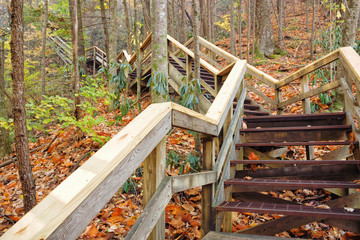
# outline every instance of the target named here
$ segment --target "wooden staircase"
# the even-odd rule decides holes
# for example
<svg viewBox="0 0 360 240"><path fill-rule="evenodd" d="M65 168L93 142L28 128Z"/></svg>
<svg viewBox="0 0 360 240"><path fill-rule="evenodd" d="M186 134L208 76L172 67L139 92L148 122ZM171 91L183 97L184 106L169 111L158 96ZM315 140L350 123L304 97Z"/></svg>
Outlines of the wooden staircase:
<svg viewBox="0 0 360 240"><path fill-rule="evenodd" d="M247 212L263 214L271 214L326 219L336 219L340 221L353 221L360 224L360 209L346 208L352 202L344 197L342 204L332 206L332 201L320 207L303 205L295 201L290 201L268 196L266 192L275 191L305 189L337 189L337 193L354 193L360 189L360 184L353 181L359 179L360 160L341 160L335 158L331 160L316 160L308 159L304 160L286 159L259 159L253 160L231 160L234 175L224 182L225 191L231 192L233 200L224 201L215 207L217 212ZM240 143L236 144L236 149L249 148L247 152L254 151L263 153L263 155L277 147L290 146L331 146L340 145L344 148L350 148L353 155L352 159L358 159L359 142L353 140L353 129L352 120L344 113L327 113L323 114L317 114L266 116L259 116L245 117L243 121L247 128L240 130ZM244 233L249 232L257 234L266 234L260 224L250 230L243 230ZM270 230L272 234L283 231L284 226L276 227L274 223L274 229ZM262 165L261 169L254 169L258 165ZM234 171L236 166L243 170ZM348 230L356 230L350 226Z"/></svg>

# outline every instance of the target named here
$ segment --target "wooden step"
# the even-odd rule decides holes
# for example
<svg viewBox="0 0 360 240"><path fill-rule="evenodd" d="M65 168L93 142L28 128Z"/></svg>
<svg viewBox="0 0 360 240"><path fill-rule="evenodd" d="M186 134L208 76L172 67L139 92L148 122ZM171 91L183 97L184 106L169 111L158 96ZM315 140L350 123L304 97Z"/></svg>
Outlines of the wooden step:
<svg viewBox="0 0 360 240"><path fill-rule="evenodd" d="M265 191L284 190L309 189L334 188L349 188L360 189L360 185L352 181L343 181L321 180L286 180L267 178L255 178L250 180L241 178L232 178L224 182L225 187L232 186L232 192L254 192Z"/></svg>
<svg viewBox="0 0 360 240"><path fill-rule="evenodd" d="M249 104L244 104L244 109L249 110L258 110L259 108L260 107L255 105Z"/></svg>
<svg viewBox="0 0 360 240"><path fill-rule="evenodd" d="M265 112L252 110L244 110L244 114L248 116L268 116L269 114Z"/></svg>
<svg viewBox="0 0 360 240"><path fill-rule="evenodd" d="M313 141L311 142L266 142L248 143L244 143L236 144L236 149L240 149L242 147L262 147L260 146L267 147L271 147L290 146L324 146L328 145L332 146L339 145L349 145L354 144L352 145L357 145L360 143L357 141Z"/></svg>
<svg viewBox="0 0 360 240"><path fill-rule="evenodd" d="M231 233L219 232L211 231L205 235L202 239L203 240L276 240L285 239L280 237L267 236L261 235L243 234L235 233ZM290 240L294 240L297 238L286 238L286 239Z"/></svg>
<svg viewBox="0 0 360 240"><path fill-rule="evenodd" d="M215 208L218 211L247 212L258 213L267 213L283 215L306 216L314 216L326 218L348 219L355 220L360 220L360 210L355 208L353 212L345 210L344 208L333 208L327 209L301 205L289 204L262 203L260 202L233 202L225 201Z"/></svg>
<svg viewBox="0 0 360 240"><path fill-rule="evenodd" d="M246 123L248 128L252 128L261 127L265 128L270 127L281 127L302 126L306 126L311 125L309 126L332 125L342 125L347 115L343 112L339 112L337 113L332 113L312 114L290 115L273 115L264 117L260 116L246 117L244 118L244 122Z"/></svg>
<svg viewBox="0 0 360 240"><path fill-rule="evenodd" d="M360 160L231 160L231 164L284 164L305 165L332 165L330 164L339 165L360 164Z"/></svg>
<svg viewBox="0 0 360 240"><path fill-rule="evenodd" d="M253 128L241 129L240 133L244 135L243 141L248 143L257 142L289 142L295 139L300 142L313 141L319 141L342 140L347 140L347 136L346 133L352 131L351 125L329 125L325 126L311 126L289 127L258 128Z"/></svg>

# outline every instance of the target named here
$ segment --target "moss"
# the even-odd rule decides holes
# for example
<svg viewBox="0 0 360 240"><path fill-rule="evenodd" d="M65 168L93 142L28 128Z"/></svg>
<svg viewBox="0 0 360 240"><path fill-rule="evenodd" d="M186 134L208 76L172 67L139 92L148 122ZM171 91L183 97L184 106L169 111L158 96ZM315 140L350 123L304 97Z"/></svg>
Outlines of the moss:
<svg viewBox="0 0 360 240"><path fill-rule="evenodd" d="M255 66L260 66L268 63L268 61L266 60L260 60L259 62L258 60L255 64Z"/></svg>
<svg viewBox="0 0 360 240"><path fill-rule="evenodd" d="M274 53L281 56L285 56L289 54L285 51L281 49L277 46L275 46L275 50Z"/></svg>

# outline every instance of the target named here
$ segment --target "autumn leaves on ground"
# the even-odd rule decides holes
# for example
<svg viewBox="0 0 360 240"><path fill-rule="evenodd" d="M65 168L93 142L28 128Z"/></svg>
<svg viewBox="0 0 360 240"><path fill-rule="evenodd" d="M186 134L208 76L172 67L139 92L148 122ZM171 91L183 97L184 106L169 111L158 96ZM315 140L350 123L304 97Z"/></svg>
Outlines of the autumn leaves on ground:
<svg viewBox="0 0 360 240"><path fill-rule="evenodd" d="M58 124L50 124L47 131L38 130L35 134L35 140L29 143L32 166L36 184L37 199L39 202L100 148L101 144L93 139L91 134L85 133L74 126L64 127ZM129 181L116 194L94 219L79 238L84 239L116 239L123 238L131 228L142 211L142 174L140 168L133 175ZM201 222L201 187L174 194L166 209L166 238L171 239L199 239ZM287 55L275 59L257 62L258 68L278 79L294 71L310 62L308 45L305 41L296 39L307 39L311 36L302 29L295 28L293 29L287 28L284 44ZM19 178L14 162L0 168L0 202L1 206L0 217L0 236L23 216L22 199ZM195 144L194 138L191 132L180 129L173 129L170 133L167 140L167 153L176 152L178 159L169 158L168 175L178 175L180 171L185 173L194 170L189 162L184 161L190 154L194 154ZM327 239L354 239L360 236L320 223L312 223L277 235L285 237L297 237ZM97 135L110 138L117 133L138 114L137 108L132 109L119 121L116 117L122 114L120 110L109 112L104 99L97 104L98 116L104 117L109 124L100 124L93 127ZM311 205L319 205L332 198L331 194L324 190L304 190L293 191L270 191L268 195ZM239 231L279 217L275 215L244 213L233 213L233 231ZM295 159L301 159L304 154L304 149L298 148L291 148L286 154ZM323 104L318 97L313 97L312 102L316 103L320 111L326 111L333 106L329 104ZM301 107L298 103L292 105L285 110L285 114L292 114L301 113ZM297 24L303 26L305 15L301 15L290 18L288 25ZM274 99L274 93L262 85L258 85L255 81L251 83L270 97ZM284 98L291 97L294 88L299 86L291 86L284 89ZM229 38L216 43L222 48L229 51ZM141 103L142 110L150 105L150 97L143 97ZM14 152L2 159L2 163L16 158ZM332 149L318 148L315 154L319 155ZM261 101L254 93L247 94L256 101ZM256 155L252 153L248 159L257 159ZM256 172L256 165L250 167ZM130 97L135 101L136 95ZM246 43L245 36L242 43ZM177 164L170 164L173 160Z"/></svg>

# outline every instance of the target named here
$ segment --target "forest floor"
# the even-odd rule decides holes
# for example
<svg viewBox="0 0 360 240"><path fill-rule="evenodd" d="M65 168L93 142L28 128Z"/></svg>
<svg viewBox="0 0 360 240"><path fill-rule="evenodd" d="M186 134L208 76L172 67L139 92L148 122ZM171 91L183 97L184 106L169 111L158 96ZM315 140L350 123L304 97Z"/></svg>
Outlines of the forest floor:
<svg viewBox="0 0 360 240"><path fill-rule="evenodd" d="M36 184L37 198L39 202L100 148L100 144L92 140L91 136L81 132L74 127L63 128L59 125L51 125L47 135L42 130L35 133L36 141L29 143L32 166ZM128 185L121 188L89 225L79 239L123 239L142 211L142 184L141 170L137 170L128 182ZM300 15L288 18L287 26L284 30L285 38L283 48L287 51L287 55L265 60L257 61L254 65L261 70L279 79L297 70L313 60L309 58L309 44L310 32L305 32L305 15ZM174 194L166 209L166 238L171 239L199 239L201 222L201 187ZM15 164L10 164L0 169L0 236L23 216L21 188L17 171ZM310 223L298 228L276 235L284 237L296 237L318 239L360 239L360 235L351 233L337 228L320 223ZM267 193L273 196L308 204L316 206L324 204L335 196L324 190L309 190L305 189L294 191L274 191ZM193 154L195 147L194 138L188 130L174 129L169 135L167 141L167 149L178 153L180 159L185 159L189 152ZM279 217L274 215L244 213L244 214L233 213L233 231L239 231ZM105 125L93 126L99 135L112 137L137 116L139 110L135 109L129 112L127 116L123 117L123 122L109 126ZM121 113L116 111L110 112L102 102L98 102L98 114L105 117L108 122L116 122L114 118ZM330 111L333 107L329 104L322 104L318 97L314 97L312 101L318 104L319 111ZM294 104L285 110L285 114L292 114L301 113L301 108L299 104ZM290 96L300 86L295 83L285 88L284 97ZM274 93L264 85L259 85L254 81L251 83L272 98ZM302 159L305 151L301 149L290 149L293 158ZM229 50L229 38L216 42L222 49ZM179 168L167 168L167 175L179 175ZM141 103L143 110L150 104L150 97L144 97ZM14 150L10 155L2 159L0 163L16 158ZM315 154L319 155L330 149L318 148ZM184 172L190 171L189 162L184 165ZM243 52L246 52L246 38L243 37ZM262 102L259 98L250 93L249 94L255 101ZM326 25L326 19L322 19L321 25ZM274 28L274 34L278 31ZM318 56L324 53L318 52ZM293 24L298 27L292 28ZM137 97L131 96L132 100Z"/></svg>

